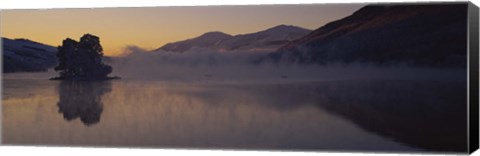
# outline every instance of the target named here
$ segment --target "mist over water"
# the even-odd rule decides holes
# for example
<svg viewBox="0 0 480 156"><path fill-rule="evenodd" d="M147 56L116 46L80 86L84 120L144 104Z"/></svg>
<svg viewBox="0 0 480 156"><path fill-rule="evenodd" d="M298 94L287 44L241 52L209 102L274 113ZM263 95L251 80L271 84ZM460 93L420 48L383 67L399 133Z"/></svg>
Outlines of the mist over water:
<svg viewBox="0 0 480 156"><path fill-rule="evenodd" d="M48 73L30 73L28 74L13 74L4 79L4 95L2 99L5 143L9 144L38 145L157 147L194 148L214 148L322 150L343 150L420 151L426 150L463 151L466 143L465 122L457 122L464 119L466 85L459 81L342 81L320 82L257 83L253 84L243 83L214 84L190 82L186 83L171 83L174 81L124 80L102 81L98 82L48 81Z"/></svg>
<svg viewBox="0 0 480 156"><path fill-rule="evenodd" d="M122 57L115 57L108 63L112 65L114 69L113 75L120 76L125 79L144 80L179 81L192 82L204 82L204 81L221 83L222 82L277 82L310 81L345 80L369 80L382 79L405 80L466 80L466 69L450 68L413 67L405 65L399 65L379 66L374 64L364 63L352 63L348 64L336 63L326 65L306 64L300 64L285 62L257 61L273 52L243 51L229 51L221 52L204 48L194 48L186 52L149 51L136 47L132 46L126 48Z"/></svg>
<svg viewBox="0 0 480 156"><path fill-rule="evenodd" d="M2 77L4 84L2 100L5 144L95 146L205 148L336 150L425 151L464 151L466 140L464 119L465 109L466 69L423 68L403 66L378 66L366 64L349 64L311 65L276 62L255 62L260 58L266 56L268 52L239 51L219 52L206 49L196 49L180 53L160 51L150 52L131 46L123 56L107 59L106 63L113 66L112 76L121 76L119 80L91 82L53 81L47 80L58 74L54 71L35 73L18 73L6 74Z"/></svg>

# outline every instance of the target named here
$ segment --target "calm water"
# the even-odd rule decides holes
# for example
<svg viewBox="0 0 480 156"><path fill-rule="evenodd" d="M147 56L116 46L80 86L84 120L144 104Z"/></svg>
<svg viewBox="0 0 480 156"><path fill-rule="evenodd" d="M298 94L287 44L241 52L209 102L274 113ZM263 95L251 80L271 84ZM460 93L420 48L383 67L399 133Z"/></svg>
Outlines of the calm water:
<svg viewBox="0 0 480 156"><path fill-rule="evenodd" d="M205 82L191 83L152 81L138 81L125 79L106 82L64 82L47 80L50 75L40 74L5 74L3 80L2 108L3 118L2 133L3 143L21 145L57 145L155 147L188 148L276 149L289 150L369 150L396 151L466 151L466 85L464 81L339 81L263 83L217 83Z"/></svg>

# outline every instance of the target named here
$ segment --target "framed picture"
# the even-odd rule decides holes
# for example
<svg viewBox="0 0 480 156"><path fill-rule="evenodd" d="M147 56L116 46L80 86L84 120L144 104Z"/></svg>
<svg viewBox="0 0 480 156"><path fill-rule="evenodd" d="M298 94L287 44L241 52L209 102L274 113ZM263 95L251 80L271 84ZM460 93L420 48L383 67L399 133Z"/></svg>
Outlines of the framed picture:
<svg viewBox="0 0 480 156"><path fill-rule="evenodd" d="M441 153L468 154L478 149L479 42L478 7L469 2L432 2L428 3L376 3L195 6L44 9L9 9L0 11L2 44L2 144L10 145L199 149L377 152L400 153Z"/></svg>

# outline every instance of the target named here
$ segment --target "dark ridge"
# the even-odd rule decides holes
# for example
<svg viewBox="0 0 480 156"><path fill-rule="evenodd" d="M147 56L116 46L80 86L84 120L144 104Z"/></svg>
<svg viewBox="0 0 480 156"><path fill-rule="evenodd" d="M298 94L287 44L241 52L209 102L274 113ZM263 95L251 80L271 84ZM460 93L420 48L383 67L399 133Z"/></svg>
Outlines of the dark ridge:
<svg viewBox="0 0 480 156"><path fill-rule="evenodd" d="M357 62L365 62L380 65L391 65L404 64L412 66L443 67L466 68L467 18L467 5L463 3L453 3L451 4L427 4L405 5L374 5L363 7L351 15L339 20L327 24L315 30L307 35L280 48L277 52L270 55L264 59L269 60L306 64L350 63Z"/></svg>

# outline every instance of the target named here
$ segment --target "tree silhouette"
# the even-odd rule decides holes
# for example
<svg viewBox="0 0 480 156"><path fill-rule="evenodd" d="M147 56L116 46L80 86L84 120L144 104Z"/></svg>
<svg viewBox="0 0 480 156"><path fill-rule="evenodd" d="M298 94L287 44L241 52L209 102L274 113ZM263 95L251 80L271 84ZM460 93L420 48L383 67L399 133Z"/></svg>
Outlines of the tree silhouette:
<svg viewBox="0 0 480 156"><path fill-rule="evenodd" d="M52 79L61 80L97 80L112 79L107 76L113 71L112 67L103 63L102 59L103 55L103 51L102 47L100 43L99 37L90 34L86 34L81 37L79 42L72 39L68 38L64 40L62 46L59 46L57 56L59 63L54 69L59 72L60 76Z"/></svg>

